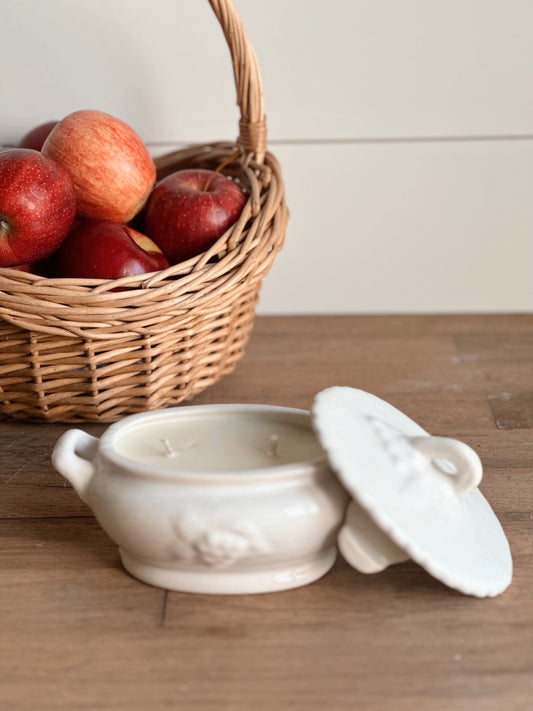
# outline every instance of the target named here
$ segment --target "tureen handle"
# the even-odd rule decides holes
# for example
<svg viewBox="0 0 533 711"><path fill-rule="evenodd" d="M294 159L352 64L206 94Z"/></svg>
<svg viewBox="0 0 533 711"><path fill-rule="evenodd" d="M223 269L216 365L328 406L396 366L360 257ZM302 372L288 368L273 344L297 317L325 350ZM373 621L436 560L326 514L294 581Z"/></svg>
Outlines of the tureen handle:
<svg viewBox="0 0 533 711"><path fill-rule="evenodd" d="M89 485L95 470L93 460L96 454L98 445L98 439L79 429L71 429L64 433L57 442L52 453L52 463L56 470L70 482L81 499L87 503L87 494Z"/></svg>

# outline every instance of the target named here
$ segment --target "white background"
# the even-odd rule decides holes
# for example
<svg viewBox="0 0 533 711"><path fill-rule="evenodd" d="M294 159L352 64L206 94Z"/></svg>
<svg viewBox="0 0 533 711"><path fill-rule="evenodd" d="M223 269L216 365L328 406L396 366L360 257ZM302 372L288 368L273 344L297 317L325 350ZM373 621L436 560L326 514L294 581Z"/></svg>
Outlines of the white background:
<svg viewBox="0 0 533 711"><path fill-rule="evenodd" d="M285 244L262 288L261 313L332 313L490 311L524 311L533 309L533 0L251 0L235 0L259 60L263 78L270 147L282 163L292 217ZM157 154L184 142L236 138L238 117L229 55L222 33L206 0L2 0L0 143L16 142L31 126L85 107L108 111L131 124Z"/></svg>

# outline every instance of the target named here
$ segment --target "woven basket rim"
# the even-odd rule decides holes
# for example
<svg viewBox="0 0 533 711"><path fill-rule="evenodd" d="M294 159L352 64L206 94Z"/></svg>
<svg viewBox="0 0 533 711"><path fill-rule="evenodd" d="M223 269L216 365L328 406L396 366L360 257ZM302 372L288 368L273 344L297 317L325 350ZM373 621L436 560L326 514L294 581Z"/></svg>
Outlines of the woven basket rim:
<svg viewBox="0 0 533 711"><path fill-rule="evenodd" d="M261 194L257 190L248 192L248 198L240 217L209 249L187 260L158 271L113 279L90 279L49 277L18 270L11 267L0 267L0 296L13 288L20 294L26 290L34 296L55 295L59 302L67 301L97 304L99 300L121 302L126 303L131 296L130 292L136 292L140 289L168 288L169 280L175 277L193 278L216 268L218 264L210 263L212 259L225 250L233 235L242 231L247 222L261 214L262 207ZM269 188L273 172L277 176L283 188L279 163L274 155L267 151L261 164L252 159L252 154L242 155L234 161L233 170L248 178L253 183L258 182L264 188ZM236 144L229 142L209 142L190 146L161 156L156 162L168 169L168 165L194 155L202 155L205 148L213 148L221 157L235 152Z"/></svg>
<svg viewBox="0 0 533 711"><path fill-rule="evenodd" d="M165 316L170 309L173 315L186 316L200 300L204 306L216 302L217 294L252 277L261 278L267 271L274 255L281 247L288 217L280 166L276 158L267 151L261 165L249 154L236 161L232 170L246 185L248 199L240 217L209 250L189 260L160 271L112 280L104 279L87 280L43 277L10 269L0 269L0 319L27 330L56 335L68 334L99 339L122 338L126 333L153 332L170 319ZM169 171L185 157L187 164L197 159L205 163L232 152L236 144L229 143L197 144L195 153L189 148L165 156L162 165Z"/></svg>

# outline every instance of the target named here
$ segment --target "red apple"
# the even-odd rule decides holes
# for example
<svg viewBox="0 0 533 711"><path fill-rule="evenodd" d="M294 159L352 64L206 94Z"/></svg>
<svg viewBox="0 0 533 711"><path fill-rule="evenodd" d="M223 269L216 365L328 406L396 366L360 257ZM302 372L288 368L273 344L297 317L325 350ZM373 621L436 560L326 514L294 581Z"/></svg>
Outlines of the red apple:
<svg viewBox="0 0 533 711"><path fill-rule="evenodd" d="M246 202L246 196L238 185L223 174L201 169L187 169L171 174L159 182L150 196L146 210L146 232L161 248L173 264L184 261L205 251L238 219Z"/></svg>
<svg viewBox="0 0 533 711"><path fill-rule="evenodd" d="M49 158L34 150L15 148L0 153L0 266L7 267L40 260L48 256L59 247L74 221L76 212L76 199L74 189L68 173L64 169Z"/></svg>
<svg viewBox="0 0 533 711"><path fill-rule="evenodd" d="M157 271L169 267L168 261L157 245L148 237L127 226L100 220L90 220L86 222L79 222L71 231L53 258L53 271L58 277L81 278L113 279Z"/></svg>
<svg viewBox="0 0 533 711"><path fill-rule="evenodd" d="M70 114L57 124L45 141L42 152L63 166L70 174L74 184L78 201L78 213L84 217L109 220L118 223L128 222L142 209L155 182L155 164L141 138L124 122L103 112L91 110L82 110Z"/></svg>
<svg viewBox="0 0 533 711"><path fill-rule="evenodd" d="M57 125L58 121L52 121L37 126L28 132L19 142L18 147L36 150L40 151L46 139L53 128Z"/></svg>

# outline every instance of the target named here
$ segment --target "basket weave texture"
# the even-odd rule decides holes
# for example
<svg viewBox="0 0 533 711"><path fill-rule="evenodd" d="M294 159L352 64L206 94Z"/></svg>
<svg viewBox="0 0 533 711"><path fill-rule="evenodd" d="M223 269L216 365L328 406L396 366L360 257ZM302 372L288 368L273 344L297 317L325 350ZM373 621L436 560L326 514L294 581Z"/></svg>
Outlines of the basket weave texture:
<svg viewBox="0 0 533 711"><path fill-rule="evenodd" d="M240 116L238 141L196 145L156 159L159 178L186 167L215 168L240 149L240 156L224 170L247 192L248 200L238 221L205 253L160 272L115 280L50 279L9 269L0 269L0 412L9 418L67 422L111 422L133 413L174 405L193 397L231 371L242 356L251 331L261 283L283 243L288 216L282 177L277 159L266 150L266 132L261 81L255 55L247 39L239 17L230 0L208 0L221 25L232 57Z"/></svg>

